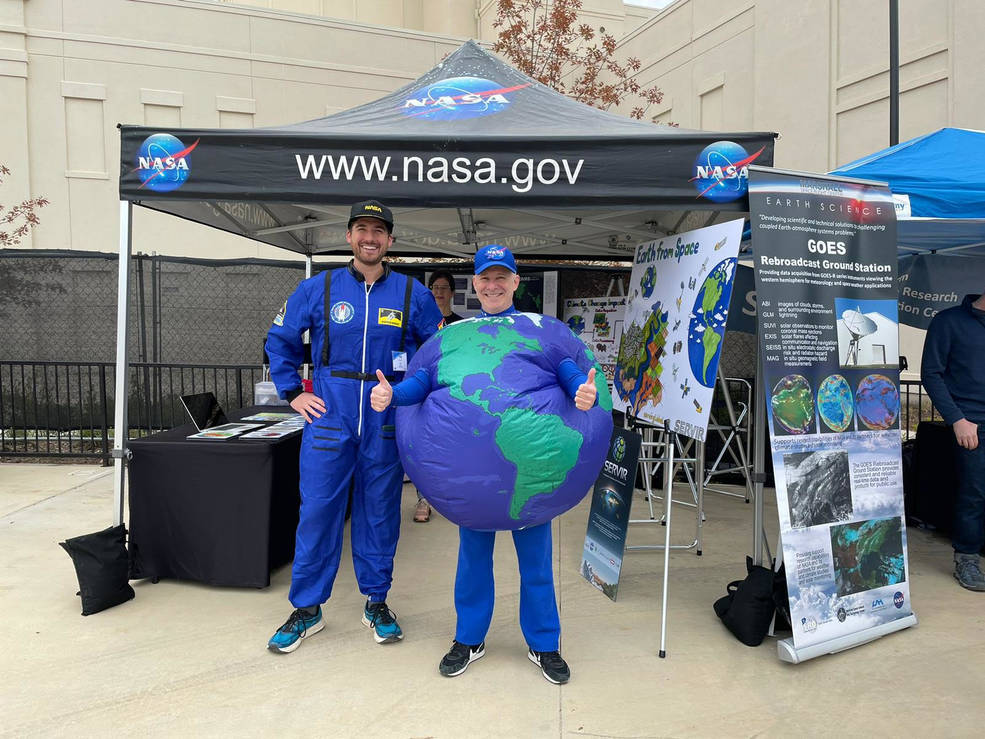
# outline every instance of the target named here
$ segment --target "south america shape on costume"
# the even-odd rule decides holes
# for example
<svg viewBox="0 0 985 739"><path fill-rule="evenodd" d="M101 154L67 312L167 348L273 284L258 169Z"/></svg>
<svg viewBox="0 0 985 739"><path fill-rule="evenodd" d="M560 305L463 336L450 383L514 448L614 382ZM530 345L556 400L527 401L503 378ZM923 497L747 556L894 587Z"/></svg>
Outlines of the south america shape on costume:
<svg viewBox="0 0 985 739"><path fill-rule="evenodd" d="M545 523L576 505L590 490L605 459L612 429L611 396L602 370L589 349L558 319L537 314L522 313L455 322L441 330L418 351L409 367L408 376L424 367L431 379L431 391L423 403L397 408L397 444L404 470L430 504L452 522L475 530L513 530ZM580 411L558 383L556 367L568 357L585 373L595 367L598 403L587 411Z"/></svg>

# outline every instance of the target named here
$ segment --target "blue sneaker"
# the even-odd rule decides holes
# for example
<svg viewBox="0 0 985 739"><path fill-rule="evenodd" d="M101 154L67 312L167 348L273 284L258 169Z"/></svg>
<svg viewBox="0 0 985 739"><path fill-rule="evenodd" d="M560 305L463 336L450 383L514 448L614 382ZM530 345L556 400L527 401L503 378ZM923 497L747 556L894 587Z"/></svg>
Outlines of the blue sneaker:
<svg viewBox="0 0 985 739"><path fill-rule="evenodd" d="M403 638L403 633L396 620L395 616L387 606L385 602L372 602L367 600L362 619L362 624L374 630L374 638L377 643L381 644L395 642Z"/></svg>
<svg viewBox="0 0 985 739"><path fill-rule="evenodd" d="M322 611L319 605L315 615L310 615L303 609L296 609L289 618L275 633L268 642L268 649L275 652L288 653L297 649L300 645L302 640L322 630L325 625L322 619Z"/></svg>

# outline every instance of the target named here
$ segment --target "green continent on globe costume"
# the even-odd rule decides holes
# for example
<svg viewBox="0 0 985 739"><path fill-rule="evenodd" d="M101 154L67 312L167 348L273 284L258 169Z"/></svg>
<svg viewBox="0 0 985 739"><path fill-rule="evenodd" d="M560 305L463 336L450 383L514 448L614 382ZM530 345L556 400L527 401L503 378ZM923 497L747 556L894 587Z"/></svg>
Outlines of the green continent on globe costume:
<svg viewBox="0 0 985 739"><path fill-rule="evenodd" d="M512 407L500 412L491 412L489 402L480 398L482 391L490 388L509 394L514 390L496 384L495 372L508 354L517 349L542 350L541 343L512 329L514 318L508 317L482 319L485 326L495 325L495 334L482 332L476 353L476 332L457 330L438 334L442 351L438 363L438 383L448 387L452 397L477 406L484 412L499 419L500 425L495 434L495 441L503 456L516 467L517 477L509 511L510 518L518 519L526 503L536 495L552 492L564 479L577 462L583 440L580 433L566 426L560 417L538 413L529 409ZM490 382L468 395L462 387L465 376L486 375ZM605 408L605 398L611 411L611 402L603 373L596 372L596 386L599 391L599 403ZM532 448L539 459L551 459L557 465L520 463L529 456ZM594 361L594 357L586 350L586 355Z"/></svg>
<svg viewBox="0 0 985 739"><path fill-rule="evenodd" d="M722 337L714 328L712 317L724 289L725 274L721 271L717 271L708 277L703 285L702 308L702 321L706 327L702 337L702 344L704 348L702 377L705 385L708 385L707 374L709 365L716 353Z"/></svg>

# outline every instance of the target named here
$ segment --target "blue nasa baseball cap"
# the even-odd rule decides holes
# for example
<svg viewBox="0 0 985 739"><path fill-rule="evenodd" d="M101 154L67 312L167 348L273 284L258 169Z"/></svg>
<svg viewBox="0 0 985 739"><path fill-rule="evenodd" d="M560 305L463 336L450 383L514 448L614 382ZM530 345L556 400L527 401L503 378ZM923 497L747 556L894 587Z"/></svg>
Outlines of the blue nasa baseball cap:
<svg viewBox="0 0 985 739"><path fill-rule="evenodd" d="M515 274L517 273L517 267L513 256L509 249L503 246L496 244L491 244L484 247L477 252L474 258L474 274L478 275L488 268L495 266L500 266L506 268Z"/></svg>

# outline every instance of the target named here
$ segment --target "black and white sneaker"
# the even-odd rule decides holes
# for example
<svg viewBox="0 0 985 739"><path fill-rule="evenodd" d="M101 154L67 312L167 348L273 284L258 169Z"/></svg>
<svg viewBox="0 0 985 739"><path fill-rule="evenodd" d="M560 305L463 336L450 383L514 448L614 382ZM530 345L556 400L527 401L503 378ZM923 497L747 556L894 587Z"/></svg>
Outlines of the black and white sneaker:
<svg viewBox="0 0 985 739"><path fill-rule="evenodd" d="M470 663L484 656L484 642L478 645L466 645L456 640L448 653L444 656L439 664L439 671L443 676L452 677L462 674L468 667Z"/></svg>
<svg viewBox="0 0 985 739"><path fill-rule="evenodd" d="M558 651L546 652L537 652L531 649L528 651L528 658L532 662L540 667L543 675L549 682L556 684L565 684L570 678L570 671L567 664Z"/></svg>

